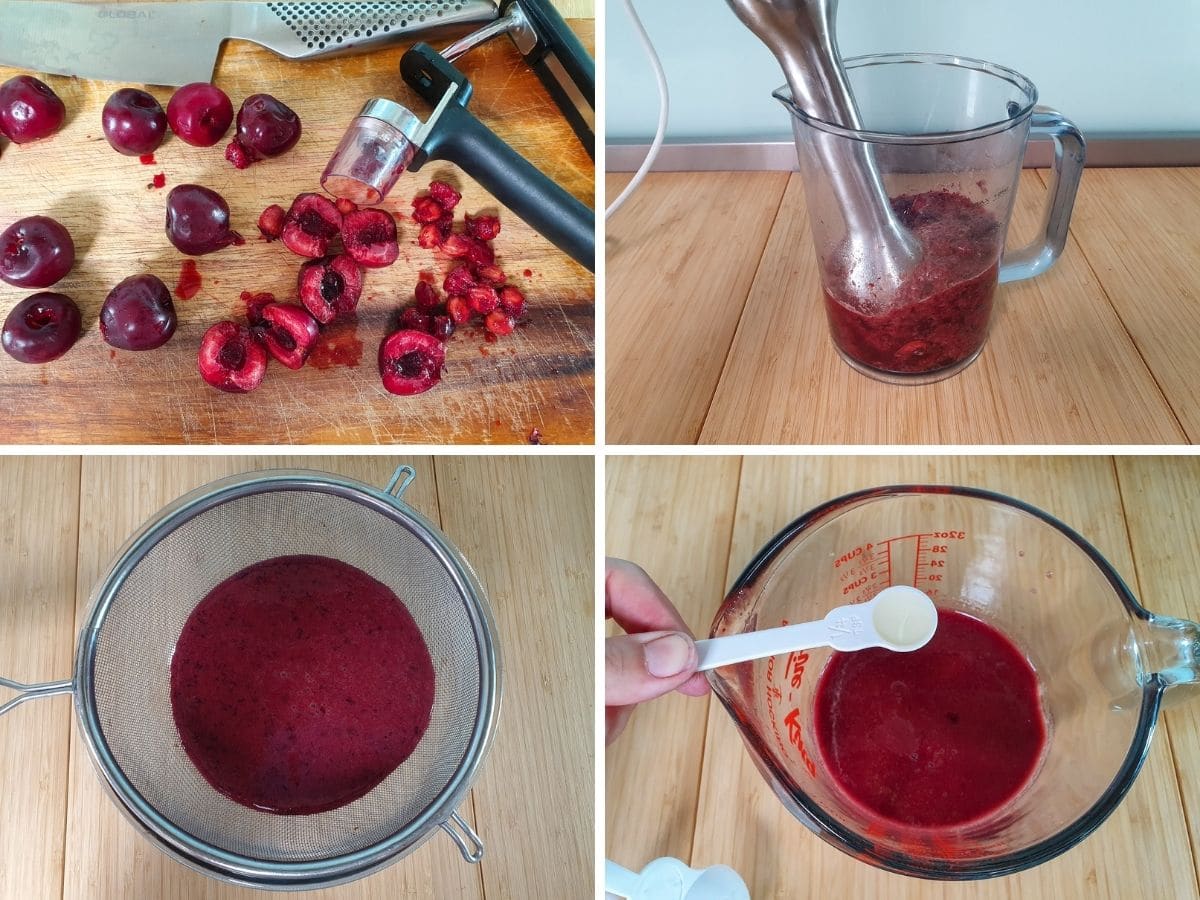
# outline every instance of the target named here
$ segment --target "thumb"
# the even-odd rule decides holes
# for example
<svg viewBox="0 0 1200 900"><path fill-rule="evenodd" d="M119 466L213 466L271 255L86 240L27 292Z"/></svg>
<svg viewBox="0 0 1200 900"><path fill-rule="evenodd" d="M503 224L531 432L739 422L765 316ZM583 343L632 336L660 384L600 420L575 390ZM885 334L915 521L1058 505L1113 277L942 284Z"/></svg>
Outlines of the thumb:
<svg viewBox="0 0 1200 900"><path fill-rule="evenodd" d="M685 633L660 631L611 637L605 642L605 706L621 706L643 702L666 694L683 684L696 672L697 656L693 638Z"/></svg>

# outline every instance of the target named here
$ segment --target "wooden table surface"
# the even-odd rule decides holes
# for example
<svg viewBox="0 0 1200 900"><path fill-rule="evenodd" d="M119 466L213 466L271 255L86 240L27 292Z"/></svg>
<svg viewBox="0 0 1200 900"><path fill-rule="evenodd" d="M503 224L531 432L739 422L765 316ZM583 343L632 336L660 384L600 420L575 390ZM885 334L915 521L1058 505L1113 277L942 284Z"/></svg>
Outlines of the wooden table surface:
<svg viewBox="0 0 1200 900"><path fill-rule="evenodd" d="M800 175L783 172L653 174L607 227L607 440L626 444L821 444L1188 443L1200 440L1200 408L1195 389L1200 370L1200 169L1085 170L1064 255L1041 277L1001 287L989 341L979 359L956 377L929 386L890 386L854 372L836 353L828 336ZM1035 233L1045 201L1046 171L1022 172L1009 246L1022 245ZM606 194L612 198L628 181L629 175L609 175Z"/></svg>
<svg viewBox="0 0 1200 900"><path fill-rule="evenodd" d="M1198 897L1196 861L1200 848L1200 784L1194 776L1200 757L1200 722L1195 704L1174 706L1161 718L1145 767L1120 807L1091 837L1058 859L1018 875L979 883L934 883L886 873L855 861L820 840L786 812L755 768L720 701L673 696L639 707L624 734L607 750L607 855L633 869L658 856L671 855L700 866L727 863L743 875L753 898L888 898L894 900L1037 897L1178 900ZM930 482L965 484L1006 492L1051 512L1081 532L1110 560L1148 610L1197 620L1200 604L1192 585L1200 564L1200 460L1194 457L1084 458L971 457L751 457L616 457L607 468L607 553L639 561L676 603L695 633L706 635L725 591L758 549L785 524L823 501L852 490L889 483Z"/></svg>
<svg viewBox="0 0 1200 900"><path fill-rule="evenodd" d="M368 271L356 320L329 327L315 354L333 355L323 370L310 365L295 373L273 362L261 387L250 395L226 395L204 384L196 372L199 341L206 329L222 319L244 320L243 292L271 292L281 300L295 300L300 258L258 236L259 212L274 202L286 207L299 192L319 190L319 177L350 120L368 97L392 97L427 118L428 108L398 77L398 60L410 44L329 60L290 63L251 43L227 41L213 79L238 106L249 93L271 92L296 110L304 124L300 144L286 155L237 172L223 157L224 147L194 148L171 135L150 166L110 150L100 129L100 109L119 84L45 75L69 109L64 130L48 140L22 146L5 142L0 163L0 228L23 216L47 213L67 225L77 245L77 266L53 289L74 297L83 315L85 334L69 354L45 366L25 365L0 353L0 443L237 444L363 443L525 443L535 427L548 443L592 443L594 432L594 277L536 233L453 165L437 161L404 177L381 206L397 215L402 253L393 267ZM487 344L480 328L468 328L450 341L443 382L417 398L398 398L383 390L377 367L377 350L401 306L409 305L421 270L441 275L452 267L446 258L418 247L410 202L434 178L445 178L463 189L460 213L499 209L504 230L495 242L500 264L529 298L528 325L498 344ZM148 352L112 351L100 338L96 319L108 290L127 276L152 272L174 289L185 257L170 245L162 228L168 190L187 181L213 188L230 203L233 226L248 242L196 260L204 285L194 299L176 301L180 328L166 347ZM487 44L458 62L476 89L470 107L485 124L590 208L594 202L596 168L541 84L506 37ZM0 284L0 318L32 291ZM591 16L588 0L559 0L564 15ZM570 22L590 48L594 40L594 21L576 18ZM439 46L470 29L413 36ZM165 108L171 88L150 88ZM165 189L147 188L156 173L165 174ZM18 72L0 66L0 81Z"/></svg>
<svg viewBox="0 0 1200 900"><path fill-rule="evenodd" d="M495 743L461 811L486 843L486 855L478 867L465 863L448 837L438 832L412 855L360 882L302 896L330 900L382 900L402 897L519 898L546 896L546 884L555 885L555 898L589 898L594 880L593 605L593 467L587 457L449 457L406 459L375 457L88 457L0 457L0 482L8 499L0 510L0 674L30 683L69 677L77 626L92 589L127 536L168 502L196 486L239 471L286 466L335 471L381 487L397 465L407 462L419 473L405 499L441 527L472 563L487 589L497 622L503 662L503 701ZM82 743L68 697L28 702L0 719L0 899L13 900L65 897L77 900L154 900L277 897L221 884L170 860L128 823L107 795Z"/></svg>

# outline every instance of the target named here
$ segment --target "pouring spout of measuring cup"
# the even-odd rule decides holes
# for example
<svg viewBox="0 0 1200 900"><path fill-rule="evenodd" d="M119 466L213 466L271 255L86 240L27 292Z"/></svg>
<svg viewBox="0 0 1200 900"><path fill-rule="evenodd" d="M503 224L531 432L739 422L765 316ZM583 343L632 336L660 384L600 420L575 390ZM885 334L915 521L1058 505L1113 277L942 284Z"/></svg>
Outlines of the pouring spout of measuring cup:
<svg viewBox="0 0 1200 900"><path fill-rule="evenodd" d="M937 611L931 599L916 587L897 585L886 588L866 603L847 605L833 609L821 620L699 641L696 645L699 663L698 670L703 671L760 658L825 646L841 651L854 651L878 646L897 652L910 652L921 648L931 640L937 628Z"/></svg>

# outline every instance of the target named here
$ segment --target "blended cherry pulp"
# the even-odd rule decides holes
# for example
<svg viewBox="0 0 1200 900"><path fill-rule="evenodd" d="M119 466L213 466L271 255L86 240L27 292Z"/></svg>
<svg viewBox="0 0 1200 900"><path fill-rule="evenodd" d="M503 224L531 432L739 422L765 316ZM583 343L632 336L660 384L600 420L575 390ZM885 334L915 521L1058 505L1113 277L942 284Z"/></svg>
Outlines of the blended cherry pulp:
<svg viewBox="0 0 1200 900"><path fill-rule="evenodd" d="M984 207L959 194L944 190L894 197L890 203L903 224L910 229L921 245L923 256L892 298L857 298L846 284L841 262L830 265L825 278L825 306L834 341L847 356L868 367L898 374L924 374L951 367L968 359L982 347L986 337L997 280L1002 234L998 220Z"/></svg>
<svg viewBox="0 0 1200 900"><path fill-rule="evenodd" d="M1017 647L997 629L958 611L939 610L937 631L928 645L911 653L899 653L879 648L833 655L820 677L815 696L815 729L819 751L831 775L844 793L880 818L908 825L929 828L948 827L980 819L1005 806L1025 787L1040 762L1047 736L1036 673Z"/></svg>
<svg viewBox="0 0 1200 900"><path fill-rule="evenodd" d="M390 589L353 566L325 557L301 555L270 559L248 566L213 589L191 612L175 648L171 666L171 700L175 722L185 751L207 781L219 792L248 807L280 814L310 814L338 808L365 795L396 769L417 747L429 723L434 695L434 671L428 648L410 613Z"/></svg>

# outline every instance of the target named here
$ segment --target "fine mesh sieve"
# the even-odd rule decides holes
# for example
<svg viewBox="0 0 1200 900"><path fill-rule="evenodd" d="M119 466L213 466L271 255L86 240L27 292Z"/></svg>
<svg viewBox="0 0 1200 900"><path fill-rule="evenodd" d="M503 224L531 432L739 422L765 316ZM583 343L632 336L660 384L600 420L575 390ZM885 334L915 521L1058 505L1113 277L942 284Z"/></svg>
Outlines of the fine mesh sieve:
<svg viewBox="0 0 1200 900"><path fill-rule="evenodd" d="M73 687L82 733L108 789L134 823L180 860L211 875L242 884L279 889L309 889L356 879L410 852L440 826L451 835L469 862L482 857L483 845L454 810L466 794L489 743L498 708L499 666L493 623L481 585L465 559L434 526L399 500L415 473L404 466L384 491L328 474L296 471L249 473L210 484L169 505L128 542L95 592L77 647L74 682L36 688L12 702ZM254 562L290 554L323 555L355 566L389 587L402 600L423 634L435 667L435 694L429 727L411 756L369 794L340 808L319 814L282 816L250 809L216 792L198 772L183 749L174 724L170 699L170 663L174 646L190 613L215 585Z"/></svg>

